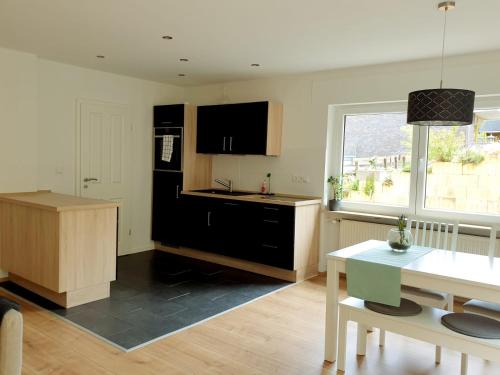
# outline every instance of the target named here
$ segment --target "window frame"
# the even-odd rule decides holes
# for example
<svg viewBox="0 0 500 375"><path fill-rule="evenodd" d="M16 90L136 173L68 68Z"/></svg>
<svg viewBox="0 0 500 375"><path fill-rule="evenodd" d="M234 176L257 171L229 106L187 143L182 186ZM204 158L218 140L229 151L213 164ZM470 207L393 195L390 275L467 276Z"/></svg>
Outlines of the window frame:
<svg viewBox="0 0 500 375"><path fill-rule="evenodd" d="M427 174L427 153L429 137L429 127L423 126L413 126L412 139L412 158L411 162L409 202L408 206L399 206L376 203L350 202L342 200L339 206L340 211L360 212L379 215L398 216L402 214L433 218L458 220L464 223L482 225L487 224L500 223L500 214L491 214L471 213L438 209L425 208L425 194ZM384 102L348 105L331 105L330 109L332 128L331 149L328 153L331 165L327 170L333 175L342 175L343 171L345 116L350 115L387 113L406 113L407 107L407 101L396 101L394 102ZM476 97L475 110L500 109L500 96Z"/></svg>

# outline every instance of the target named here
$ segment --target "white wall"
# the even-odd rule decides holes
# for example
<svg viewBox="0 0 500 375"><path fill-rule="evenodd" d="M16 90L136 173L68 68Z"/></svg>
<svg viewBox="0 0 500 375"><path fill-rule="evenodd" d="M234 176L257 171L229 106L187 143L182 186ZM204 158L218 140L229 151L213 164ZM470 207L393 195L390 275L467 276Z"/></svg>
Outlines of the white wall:
<svg viewBox="0 0 500 375"><path fill-rule="evenodd" d="M59 193L76 194L75 164L76 150L76 103L78 99L90 99L126 105L129 111L133 129L131 148L127 152L130 162L128 169L130 185L127 190L128 199L129 225L131 232L127 249L122 253L129 253L152 248L153 244L150 240L151 205L152 153L152 109L153 105L182 102L184 90L178 87L82 68L41 59L38 63L39 91L39 139L38 162L39 170L38 189L47 188Z"/></svg>
<svg viewBox="0 0 500 375"><path fill-rule="evenodd" d="M188 89L187 96L189 101L199 105L206 104L274 99L284 104L283 154L277 158L245 156L215 156L214 161L214 177L224 177L234 179L236 188L256 190L268 171L273 172L274 188L278 192L323 196L325 188L325 177L333 172L329 164L325 169L325 163L331 159L328 155L333 154L335 150L325 152L327 145L331 148L331 137L333 127L342 125L329 123L329 105L335 105L406 100L408 93L413 90L436 87L439 83L439 59L392 64L339 70L299 76L293 76L197 87ZM500 94L500 52L488 53L448 58L446 62L445 79L445 86L472 89L479 95ZM337 245L334 237L323 234L322 253L335 249ZM292 175L308 177L311 182L304 184L292 183ZM321 227L327 230L333 230L330 222L325 222Z"/></svg>
<svg viewBox="0 0 500 375"><path fill-rule="evenodd" d="M37 60L35 56L29 54L12 51L0 48L0 192L12 192L35 189L37 184L37 127L37 81L36 68Z"/></svg>
<svg viewBox="0 0 500 375"><path fill-rule="evenodd" d="M34 55L0 48L0 192L34 191L38 189L49 189L59 193L75 194L76 152L76 103L78 99L89 99L124 104L128 107L133 128L132 147L128 152L132 161L128 167L131 182L127 188L129 203L131 233L126 252L133 252L152 248L153 244L150 240L151 213L152 147L152 105L183 102L184 88L158 83L77 67L41 59Z"/></svg>
<svg viewBox="0 0 500 375"><path fill-rule="evenodd" d="M279 192L323 195L325 175L324 171L328 124L328 106L333 105L406 100L409 92L418 89L434 87L439 84L439 59L418 61L339 70L306 75L281 77L277 78L237 82L188 88L187 97L190 102L200 105L228 102L237 102L269 99L278 101L284 104L283 152L279 158L244 156L216 156L214 162L214 177L225 177L234 179L236 188L249 189L256 189L270 170L275 178L274 185ZM475 90L478 95L500 94L500 52L447 58L445 76L445 85L449 87L462 87ZM310 177L310 183L302 184L292 184L292 175Z"/></svg>

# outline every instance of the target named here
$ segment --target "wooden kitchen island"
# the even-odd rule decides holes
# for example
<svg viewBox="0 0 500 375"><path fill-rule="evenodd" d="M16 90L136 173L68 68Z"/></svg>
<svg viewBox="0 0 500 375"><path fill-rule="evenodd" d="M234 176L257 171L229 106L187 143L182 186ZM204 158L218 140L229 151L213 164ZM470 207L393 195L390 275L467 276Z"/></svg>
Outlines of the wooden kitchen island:
<svg viewBox="0 0 500 375"><path fill-rule="evenodd" d="M110 282L116 279L117 215L118 204L114 202L83 198L44 191L26 193L0 194L0 269L9 273L9 280L50 300L59 305L67 308L110 297Z"/></svg>

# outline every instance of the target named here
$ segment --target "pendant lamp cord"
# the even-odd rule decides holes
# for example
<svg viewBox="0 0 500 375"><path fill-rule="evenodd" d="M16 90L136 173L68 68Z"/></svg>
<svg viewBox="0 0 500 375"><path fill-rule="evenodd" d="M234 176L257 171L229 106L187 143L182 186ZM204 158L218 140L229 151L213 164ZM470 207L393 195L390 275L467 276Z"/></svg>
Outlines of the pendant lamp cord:
<svg viewBox="0 0 500 375"><path fill-rule="evenodd" d="M444 87L443 86L444 63L445 47L446 31L447 19L447 15L448 7L445 8L444 17L444 22L442 44L441 63L440 83L440 88Z"/></svg>

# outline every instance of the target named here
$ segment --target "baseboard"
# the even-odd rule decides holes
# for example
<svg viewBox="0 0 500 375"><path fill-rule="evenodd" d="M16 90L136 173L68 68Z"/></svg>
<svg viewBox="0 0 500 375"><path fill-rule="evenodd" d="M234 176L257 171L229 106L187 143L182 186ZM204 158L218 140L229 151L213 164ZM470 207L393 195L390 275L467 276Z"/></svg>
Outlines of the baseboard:
<svg viewBox="0 0 500 375"><path fill-rule="evenodd" d="M139 246L119 252L118 256L122 256L127 255L138 253L146 251L154 250L155 248L154 244L148 243L148 244L141 246Z"/></svg>
<svg viewBox="0 0 500 375"><path fill-rule="evenodd" d="M308 272L304 270L304 275L298 275L298 272L274 267L239 259L208 252L183 247L179 248L175 248L162 245L159 243L155 243L157 251L159 250L174 254L184 256L231 267L268 276L287 281L295 282L303 280Z"/></svg>

